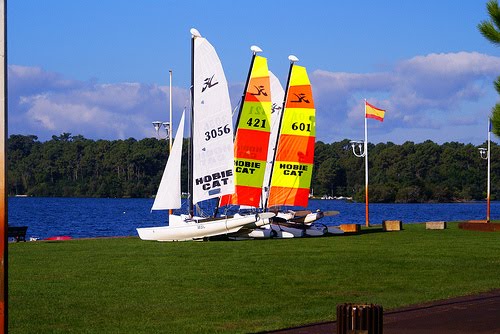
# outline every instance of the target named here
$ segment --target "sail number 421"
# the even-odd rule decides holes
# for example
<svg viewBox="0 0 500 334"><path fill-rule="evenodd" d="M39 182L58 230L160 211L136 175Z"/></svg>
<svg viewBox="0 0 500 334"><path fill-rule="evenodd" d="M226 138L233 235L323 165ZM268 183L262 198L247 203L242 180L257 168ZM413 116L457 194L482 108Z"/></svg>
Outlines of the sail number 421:
<svg viewBox="0 0 500 334"><path fill-rule="evenodd" d="M231 130L228 123L223 127L221 126L216 129L211 129L210 131L206 131L205 134L205 140L208 141L211 139L222 136L223 134L227 134L231 132Z"/></svg>
<svg viewBox="0 0 500 334"><path fill-rule="evenodd" d="M246 124L251 127L264 128L266 127L266 119L253 118L249 118Z"/></svg>
<svg viewBox="0 0 500 334"><path fill-rule="evenodd" d="M309 123L305 123L293 122L291 128L292 126L292 130L296 131L297 130L310 132L311 130L311 124Z"/></svg>

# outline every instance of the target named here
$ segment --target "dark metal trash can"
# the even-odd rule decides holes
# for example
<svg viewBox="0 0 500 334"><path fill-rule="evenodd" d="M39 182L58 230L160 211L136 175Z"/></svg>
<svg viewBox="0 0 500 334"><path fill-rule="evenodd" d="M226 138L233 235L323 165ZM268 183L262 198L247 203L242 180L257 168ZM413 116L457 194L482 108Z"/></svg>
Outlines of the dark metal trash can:
<svg viewBox="0 0 500 334"><path fill-rule="evenodd" d="M381 305L367 304L353 304L348 303L337 305L337 334L383 334L383 309Z"/></svg>

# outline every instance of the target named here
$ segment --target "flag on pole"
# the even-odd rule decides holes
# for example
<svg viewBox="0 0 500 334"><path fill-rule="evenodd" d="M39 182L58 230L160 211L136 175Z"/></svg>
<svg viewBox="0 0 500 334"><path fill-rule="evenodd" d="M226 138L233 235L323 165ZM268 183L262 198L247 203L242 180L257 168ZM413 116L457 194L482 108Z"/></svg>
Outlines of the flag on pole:
<svg viewBox="0 0 500 334"><path fill-rule="evenodd" d="M372 105L365 101L365 117L375 119L383 122L385 115L385 110L380 109Z"/></svg>

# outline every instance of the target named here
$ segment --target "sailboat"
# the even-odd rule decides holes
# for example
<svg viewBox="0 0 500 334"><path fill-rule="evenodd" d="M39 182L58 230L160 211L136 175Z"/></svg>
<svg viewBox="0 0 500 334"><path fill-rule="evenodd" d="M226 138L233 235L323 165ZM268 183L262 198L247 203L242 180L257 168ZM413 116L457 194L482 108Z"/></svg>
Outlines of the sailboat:
<svg viewBox="0 0 500 334"><path fill-rule="evenodd" d="M328 227L321 225L310 225L326 215L336 215L337 211L324 212L320 211L313 212L305 210L285 212L277 209L286 206L296 206L307 207L309 198L314 156L315 134L315 109L311 85L305 67L296 65L298 58L292 55L289 56L290 64L286 93L281 114L279 115L278 130L276 134L277 141L271 141L271 145L275 145L273 149L274 156L272 160L270 176L268 183L269 192L266 201L265 207L277 214L273 221L273 228L282 231L287 231L293 233L295 237L304 235L315 236L323 235L329 231ZM282 95L283 90L279 82L274 84L273 96L275 91Z"/></svg>
<svg viewBox="0 0 500 334"><path fill-rule="evenodd" d="M138 235L142 240L174 241L195 240L237 232L244 227L257 227L275 214L267 213L206 218L195 215L194 204L207 200L234 193L234 173L233 130L227 81L218 56L213 46L195 29L191 29L192 50L191 123L189 193L189 214L169 215L169 226L137 228ZM176 135L173 147L166 166L152 210L180 209L181 205L180 171L184 122L183 113Z"/></svg>
<svg viewBox="0 0 500 334"><path fill-rule="evenodd" d="M221 207L231 205L238 205L241 210L258 210L262 201L262 188L267 164L271 119L271 107L270 76L266 58L257 54L263 51L258 46L251 46L252 58L236 122L236 133L234 141L235 193L221 197L219 203ZM269 229L247 229L231 234L231 238L267 238L273 236L273 231ZM263 224L270 221L262 221Z"/></svg>
<svg viewBox="0 0 500 334"><path fill-rule="evenodd" d="M266 58L258 55L262 50L256 46L251 46L252 56L251 63L236 123L236 134L234 140L235 190L232 194L222 197L220 201L220 206L235 205L258 208L261 201L262 189L266 167L267 153L269 144L270 130L271 102L269 73Z"/></svg>
<svg viewBox="0 0 500 334"><path fill-rule="evenodd" d="M277 153L285 144L289 156L300 155L303 148L289 139L284 145L282 139L292 137L286 133L280 135L280 128L282 121L283 111L287 109L286 114L296 118L301 115L300 110L293 115L293 110L290 106L297 107L286 101L285 92L276 77L268 70L266 58L255 55L260 49L252 46L253 56L238 117L235 143L236 188L234 194L224 197L220 200L221 205L230 204L256 208L271 209L277 216L262 228L254 229L243 229L229 236L239 238L277 237L282 238L301 237L305 235L321 235L325 233L324 226L319 229L311 228L305 225L306 218L312 219L306 223L311 222L319 217L319 213L306 212L301 216L296 216L297 212L278 210L276 204L272 203L273 208L266 205L269 197L269 187L272 183L271 172L276 163L276 157L281 157ZM309 169L312 173L312 165L314 145L314 108L310 86L305 69L301 70L294 69L292 60L290 69L289 90L296 92L298 85L307 86L305 103L312 103L312 110L306 107L309 132L313 133L312 141L308 139L306 147L309 151L310 159ZM294 172L291 166L292 172L299 175L290 182L286 181L291 186L295 182L300 181L303 171ZM302 182L309 195L310 175L308 180ZM307 202L302 202L290 204L307 206ZM293 219L303 219L299 222L294 222ZM293 124L292 127L307 126ZM285 201L282 205L291 205ZM296 98L294 95L291 101Z"/></svg>
<svg viewBox="0 0 500 334"><path fill-rule="evenodd" d="M326 227L311 228L310 223L322 217L323 212L300 211L281 211L273 202L272 207L265 206L269 195L268 189L271 182L271 171L276 162L277 152L287 144L288 156L300 155L303 148L289 139L284 145L281 138L287 138L287 133L280 135L283 111L291 108L285 99L285 92L276 77L268 70L266 58L256 55L260 48L252 47L253 56L238 116L236 136L234 141L235 149L236 183L235 193L230 196L223 197L220 202L221 206L229 204L270 210L277 215L269 223L259 229L243 229L229 236L236 238L263 238L272 236L282 238L301 237L305 235L323 235L326 231ZM296 92L296 86L306 84L307 99L304 103L312 103L312 108L305 108L309 122L307 126L313 134L312 140L308 140L306 148L312 150L309 168L312 172L312 165L314 145L314 109L310 85L304 68L300 67L303 71L294 69L292 60L290 71L289 90ZM293 108L286 114L296 118L301 115L300 110L293 115ZM302 182L307 190L307 201L309 192L310 175L308 180ZM299 170L298 175L289 185L299 180L303 171ZM290 126L304 127L307 125L299 125L294 124ZM290 204L307 206L307 202L299 204ZM293 96L291 102L297 97Z"/></svg>

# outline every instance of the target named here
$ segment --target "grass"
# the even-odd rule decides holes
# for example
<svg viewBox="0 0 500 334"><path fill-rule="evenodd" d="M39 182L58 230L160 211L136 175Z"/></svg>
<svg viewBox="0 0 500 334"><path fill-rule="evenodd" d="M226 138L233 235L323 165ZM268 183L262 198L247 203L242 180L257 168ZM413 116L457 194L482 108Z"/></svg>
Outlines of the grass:
<svg viewBox="0 0 500 334"><path fill-rule="evenodd" d="M381 304L386 310L411 304L486 291L500 287L500 233L464 231L451 222L446 230L426 230L423 224L405 225L401 232L382 232L377 228L364 229L362 234L317 238L229 242L192 242L170 243L146 242L136 238L75 240L60 242L9 243L8 281L9 297L9 333L244 333L264 331L335 319L337 304L348 302Z"/></svg>

